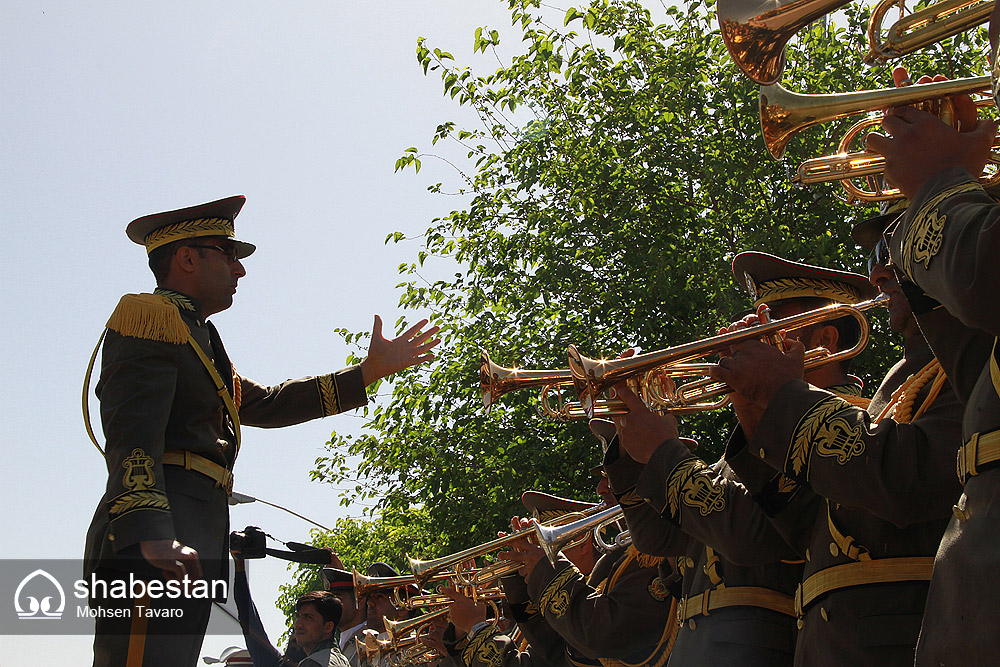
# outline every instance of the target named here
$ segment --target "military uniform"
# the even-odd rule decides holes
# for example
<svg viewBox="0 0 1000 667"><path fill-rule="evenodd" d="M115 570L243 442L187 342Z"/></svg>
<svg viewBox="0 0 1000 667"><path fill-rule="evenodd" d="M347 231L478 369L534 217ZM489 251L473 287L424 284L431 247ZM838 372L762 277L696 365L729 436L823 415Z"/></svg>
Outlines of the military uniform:
<svg viewBox="0 0 1000 667"><path fill-rule="evenodd" d="M935 550L959 489L946 471L959 436L960 402L936 366L932 352L920 344L907 344L904 357L885 377L866 411L844 398L797 380L786 383L771 400L749 444L739 430L728 444L726 458L736 470L756 459L781 473L780 482L751 489L786 539L806 556L802 584L796 592L796 609L801 618L795 665L909 665L912 661ZM928 382L900 394L896 390L927 368Z"/></svg>
<svg viewBox="0 0 1000 667"><path fill-rule="evenodd" d="M674 600L660 577L660 559L641 554L632 547L618 547L598 559L590 573L585 575L560 553L554 564L543 558L534 565L527 578L511 575L503 578L506 616L515 621L526 643L525 650L495 627L486 627L459 642L457 648L463 662L470 667L499 667L503 665L561 665L597 667L615 667L629 665L660 667L665 664L676 632L673 616ZM592 505L529 491L522 498L528 509L537 512L539 520L546 521L570 511L582 511ZM577 540L592 540L591 533L587 532Z"/></svg>
<svg viewBox="0 0 1000 667"><path fill-rule="evenodd" d="M996 537L1000 519L1000 444L1000 375L997 371L996 337L1000 334L1000 316L995 305L983 299L992 299L1000 279L993 251L998 247L997 224L1000 219L1000 207L968 172L954 167L940 172L923 186L892 233L889 249L896 269L912 281L925 293L910 300L931 299L955 318L953 327L935 329L925 325L931 314L917 317L924 335L940 359L965 407L962 422L962 445L958 449L958 481L965 485L937 553L917 655L917 665L968 665L995 663L1000 646L996 628L1000 623L1000 585L997 578L1000 550Z"/></svg>
<svg viewBox="0 0 1000 667"><path fill-rule="evenodd" d="M698 458L678 439L663 442L643 466L612 446L607 451L606 468L627 518L636 545L647 553L676 555L683 570L682 626L671 660L672 664L700 664L719 661L761 665L792 664L796 648L796 615L793 596L801 579L805 548L785 534L783 527L773 524L765 510L771 500L788 494L795 483L762 462L731 451L712 466ZM877 294L866 278L859 275L800 264L762 253L742 253L733 261L734 274L751 289L756 306L766 302L772 305L785 300L820 299L824 302L856 303ZM858 384L830 388L853 401L859 393Z"/></svg>
<svg viewBox="0 0 1000 667"><path fill-rule="evenodd" d="M360 369L355 367L333 374L287 381L269 388L236 374L215 327L200 316L198 302L174 291L158 289L154 294L124 296L109 322L104 341L101 375L96 388L106 441L107 487L88 532L84 565L85 579L121 580L130 572L148 580L161 577L141 556L138 543L150 540L175 540L197 551L206 581L227 579L228 495L232 489L232 468L239 450L240 424L278 428L365 405L367 399ZM193 665L196 661L212 600L203 598L188 611L180 626L166 626L154 617L142 626L98 621L95 642L95 664L124 665L127 651L133 664ZM238 197L140 220L148 227L165 242L191 236L232 237L233 220L244 200ZM254 247L231 240L244 257Z"/></svg>
<svg viewBox="0 0 1000 667"><path fill-rule="evenodd" d="M625 514L634 545L644 553L675 557L681 578L682 595L677 615L681 625L667 665L733 664L765 667L791 665L795 642L795 622L792 596L800 578L801 566L781 561L797 558L723 460L709 466L694 456L680 440L665 441L645 466L620 453L616 439L606 452L605 467Z"/></svg>

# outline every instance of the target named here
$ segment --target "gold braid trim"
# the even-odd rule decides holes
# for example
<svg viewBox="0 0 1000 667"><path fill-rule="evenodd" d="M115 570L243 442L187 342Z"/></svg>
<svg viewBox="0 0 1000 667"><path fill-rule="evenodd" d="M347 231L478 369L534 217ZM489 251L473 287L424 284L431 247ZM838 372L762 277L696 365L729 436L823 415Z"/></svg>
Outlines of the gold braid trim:
<svg viewBox="0 0 1000 667"><path fill-rule="evenodd" d="M216 218L206 218L179 222L153 230L143 239L148 254L157 248L175 241L199 237L209 236L234 237L234 222L228 219Z"/></svg>
<svg viewBox="0 0 1000 667"><path fill-rule="evenodd" d="M790 465L794 474L803 475L808 479L808 467L816 442L816 437L821 431L837 413L851 407L845 400L837 396L831 396L821 400L812 406L801 418L793 431L786 463L786 471Z"/></svg>
<svg viewBox="0 0 1000 667"><path fill-rule="evenodd" d="M109 510L109 515L122 515L139 510L156 510L169 512L170 508L167 496L160 490L142 490L126 493L116 498Z"/></svg>
<svg viewBox="0 0 1000 667"><path fill-rule="evenodd" d="M938 211L938 207L947 199L953 196L982 189L978 182L972 181L952 186L932 197L923 205L907 228L902 243L902 270L911 280L913 264L923 264L925 269L929 269L930 262L940 249L943 238L943 230L948 217Z"/></svg>
<svg viewBox="0 0 1000 667"><path fill-rule="evenodd" d="M757 285L754 307L771 300L809 297L828 298L837 302L851 304L859 302L861 298L860 292L852 286L843 282L816 278L791 277L765 281Z"/></svg>
<svg viewBox="0 0 1000 667"><path fill-rule="evenodd" d="M911 376L893 392L889 402L874 421L877 423L884 418L890 418L899 423L908 423L922 415L938 396L946 380L946 376L936 357L919 371ZM913 411L913 406L919 393L929 383L931 383L927 396L915 414Z"/></svg>
<svg viewBox="0 0 1000 667"><path fill-rule="evenodd" d="M668 476L667 483L667 500L672 517L678 517L680 509L680 502L699 510L701 516L707 516L713 511L725 509L726 503L722 486L712 480L713 472L705 462L697 458L689 458L680 462Z"/></svg>
<svg viewBox="0 0 1000 667"><path fill-rule="evenodd" d="M477 661L495 667L502 665L502 655L500 649L491 641L500 632L495 624L478 631L462 652L463 661L468 665L473 665Z"/></svg>
<svg viewBox="0 0 1000 667"><path fill-rule="evenodd" d="M568 607L569 599L568 592L563 590L563 586L573 579L580 576L580 572L575 566L571 565L558 573L543 590L539 598L539 607L543 614L549 613L559 618L564 615Z"/></svg>
<svg viewBox="0 0 1000 667"><path fill-rule="evenodd" d="M177 307L167 297L151 294L128 294L123 296L108 321L106 327L124 336L164 342L179 345L186 343L191 332L183 320Z"/></svg>
<svg viewBox="0 0 1000 667"><path fill-rule="evenodd" d="M232 367L233 389L234 387L233 396L233 403L238 411L241 406L242 400L242 394L241 379L236 371L235 366Z"/></svg>
<svg viewBox="0 0 1000 667"><path fill-rule="evenodd" d="M322 404L323 412L323 416L328 416L340 413L341 409L335 380L332 374L327 374L316 378Z"/></svg>

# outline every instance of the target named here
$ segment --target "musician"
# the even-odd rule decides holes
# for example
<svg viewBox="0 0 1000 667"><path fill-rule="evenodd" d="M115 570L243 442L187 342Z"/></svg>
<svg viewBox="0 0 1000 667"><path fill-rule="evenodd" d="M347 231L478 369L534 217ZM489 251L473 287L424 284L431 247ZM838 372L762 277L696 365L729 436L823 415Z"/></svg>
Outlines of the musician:
<svg viewBox="0 0 1000 667"><path fill-rule="evenodd" d="M925 325L926 315L917 315L920 326L965 405L957 471L963 490L937 552L916 659L917 666L993 664L1000 649L1000 638L994 630L1000 622L1000 581L997 577L1000 549L996 537L1000 523L1000 508L995 500L1000 484L1000 454L997 443L1000 426L1000 386L998 382L996 341L1000 331L1000 312L992 298L1000 281L994 250L1000 247L997 224L1000 207L977 182L997 130L994 121L978 119L971 132L957 131L925 113L901 108L885 119L883 126L889 136L872 137L868 147L886 156L886 176L910 198L910 207L890 232L889 248L893 266L902 279L911 280L919 289L911 290L911 302L924 304L932 315L945 309L955 320L945 329ZM997 91L1000 6L995 6L990 25L995 97Z"/></svg>
<svg viewBox="0 0 1000 667"><path fill-rule="evenodd" d="M397 608L386 590L376 590L361 597L361 602L365 605L367 612L367 627L379 633L385 632L386 628L385 624L386 620L398 621L410 618L413 612L404 608ZM366 570L366 576L383 578L390 577L399 577L400 573L391 566L382 562L374 562Z"/></svg>
<svg viewBox="0 0 1000 667"><path fill-rule="evenodd" d="M592 533L588 533L562 550L553 566L540 548L526 541L513 544L514 550L498 555L522 564L519 574L503 578L507 613L517 624L528 644L527 652L519 652L511 640L496 627L483 623L467 628L471 620L468 603L451 593L462 604L452 616L457 629L468 633L456 648L468 667L483 667L504 664L607 665L622 664L661 665L665 663L673 639L672 599L658 568L660 559L639 554L633 547L619 547L597 559ZM526 492L521 499L530 511L537 511L542 522L571 511L581 511L590 505L535 492ZM529 522L514 516L512 529L525 528ZM614 503L605 480L599 486Z"/></svg>
<svg viewBox="0 0 1000 667"><path fill-rule="evenodd" d="M365 385L433 357L427 354L438 341L430 339L436 329L418 334L419 325L393 341L383 339L377 316L368 357L360 364L336 373L288 381L268 388L236 374L216 330L207 318L232 306L238 280L246 273L242 262L256 247L234 238L234 220L246 200L240 195L197 206L145 216L131 222L126 231L130 239L146 248L157 285L156 293L124 296L108 323L97 390L106 440L107 487L88 532L83 577L108 582L162 578L225 581L227 574L228 495L232 489L232 470L239 447L240 424L277 428L365 405ZM94 665L122 665L128 656L135 665L195 665L209 617L212 599L190 597L182 618L142 617L141 610L159 607L159 613L176 611L178 601L167 598L124 600L93 595L91 607L115 606L122 616L98 616L95 633Z"/></svg>
<svg viewBox="0 0 1000 667"><path fill-rule="evenodd" d="M753 403L737 413L742 427L727 447L727 457L757 458L823 500L817 509L797 501L771 517L791 541L808 549L803 581L795 600L801 623L796 651L796 665L912 664L935 551L959 490L945 472L959 440L961 406L940 366L920 336L900 288L879 251L871 262L870 281L889 297L890 327L904 334L904 358L888 372L867 411L803 381L802 344L791 343L788 353L755 340L734 347L734 355L723 359L713 376L737 390L741 401ZM947 326L947 314L928 314L921 326Z"/></svg>
<svg viewBox="0 0 1000 667"><path fill-rule="evenodd" d="M631 410L618 421L620 441L611 443L604 463L629 523L635 544L647 553L676 555L682 566L681 628L669 664L684 665L723 662L745 665L792 665L795 650L796 620L793 598L807 551L791 539L791 547L765 513L778 513L792 501L816 504L816 500L786 477L756 461L730 453L712 466L696 457L677 435L675 419L655 416L631 392L616 388ZM746 283L758 305L767 301L775 318L787 317L835 302L856 303L878 293L863 276L791 262L763 253L738 254L732 267L739 283ZM802 339L810 348L824 347L833 352L852 346L859 336L856 321L836 320L789 332L789 337ZM860 401L860 381L848 375L845 363L831 363L809 372L811 381L854 401Z"/></svg>

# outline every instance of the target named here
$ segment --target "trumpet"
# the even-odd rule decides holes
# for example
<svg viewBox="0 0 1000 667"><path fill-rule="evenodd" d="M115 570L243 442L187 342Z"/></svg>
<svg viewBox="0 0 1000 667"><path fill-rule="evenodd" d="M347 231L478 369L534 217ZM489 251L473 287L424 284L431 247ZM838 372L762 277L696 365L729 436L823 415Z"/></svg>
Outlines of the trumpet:
<svg viewBox="0 0 1000 667"><path fill-rule="evenodd" d="M760 92L760 114L762 131L767 149L774 159L781 160L788 142L794 134L813 125L883 108L918 103L961 94L969 94L991 90L991 80L988 75L913 85L904 87L875 90L866 90L840 94L803 94L793 93L779 85L763 86Z"/></svg>
<svg viewBox="0 0 1000 667"><path fill-rule="evenodd" d="M568 523L558 526L537 526L536 531L539 544L550 561L554 563L560 550L585 532L597 532L607 525L622 518L624 513L620 506L615 505Z"/></svg>
<svg viewBox="0 0 1000 667"><path fill-rule="evenodd" d="M721 34L732 58L743 73L756 83L767 86L778 81L785 67L785 45L799 30L825 15L847 4L851 0L719 0L717 14Z"/></svg>
<svg viewBox="0 0 1000 667"><path fill-rule="evenodd" d="M355 595L360 598L382 590L392 590L392 598L395 606L399 607L410 608L411 601L414 596L410 591L411 588L416 588L420 585L412 575L405 575L390 577L369 577L353 569L353 580ZM462 576L454 572L441 572L430 577L428 581L449 581ZM464 583L461 579L458 583Z"/></svg>
<svg viewBox="0 0 1000 667"><path fill-rule="evenodd" d="M870 64L887 60L911 53L941 40L961 33L988 20L996 0L943 0L903 17L905 9L905 0L882 0L873 10L868 25L869 54L864 59ZM900 10L900 19L890 26L883 39L882 25L886 15L897 4Z"/></svg>
<svg viewBox="0 0 1000 667"><path fill-rule="evenodd" d="M499 397L511 391L534 387L541 387L539 398L539 411L543 416L562 421L574 419L590 418L590 415L577 400L568 401L563 399L563 391L573 385L573 379L569 369L547 370L527 370L514 367L509 368L500 366L492 361L486 351L481 351L480 378L481 393L487 413ZM601 399L595 405L594 416L604 417L624 414L627 410L621 401L609 399ZM632 389L641 395L646 389L637 385Z"/></svg>
<svg viewBox="0 0 1000 667"><path fill-rule="evenodd" d="M882 155L867 151L849 152L850 146L863 131L873 128L881 124L881 117L870 117L858 122L846 132L836 154L805 160L790 181L803 186L839 180L846 193L846 203L891 201L903 198L902 193L896 188L887 188L882 177L885 167L885 160ZM979 180L986 188L1000 180L1000 169L989 175L983 175ZM988 164L1000 164L1000 157L992 152ZM1000 149L1000 134L994 139L993 150Z"/></svg>
<svg viewBox="0 0 1000 667"><path fill-rule="evenodd" d="M724 352L734 345L751 340L764 340L775 345L780 345L779 332L832 321L847 316L855 317L862 332L858 342L850 348L833 353L821 347L806 352L805 367L807 371L826 364L843 361L859 354L868 343L869 326L863 313L873 307L887 305L887 295L880 294L873 299L853 305L837 303L788 317L769 321L740 330L624 359L609 360L584 357L573 344L569 348L570 366L581 402L586 409L592 398L630 377L655 372L669 374L672 368L680 367L687 374L685 364ZM723 383L705 377L677 400L703 401L730 392L730 388ZM707 362L693 365L706 371L716 365Z"/></svg>
<svg viewBox="0 0 1000 667"><path fill-rule="evenodd" d="M539 537L539 527L562 525L598 513L606 506L601 502L580 512L572 512L551 520L543 524L534 519L530 527L441 558L429 560L418 560L407 555L411 571L418 582L425 582L437 573L465 562L490 553L527 537ZM481 585L517 570L520 566L516 563L509 561L499 561L475 571L469 579L469 585Z"/></svg>

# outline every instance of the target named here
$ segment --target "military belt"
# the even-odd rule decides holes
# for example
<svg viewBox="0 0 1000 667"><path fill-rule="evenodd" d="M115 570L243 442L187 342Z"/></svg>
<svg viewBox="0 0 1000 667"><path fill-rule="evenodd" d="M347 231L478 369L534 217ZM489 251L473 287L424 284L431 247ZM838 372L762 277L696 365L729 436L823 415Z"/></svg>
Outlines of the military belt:
<svg viewBox="0 0 1000 667"><path fill-rule="evenodd" d="M711 611L726 607L741 606L759 607L795 617L794 605L792 597L771 589L756 587L740 586L731 588L725 587L710 590L682 599L678 606L678 619L681 624L692 618L703 615L709 615Z"/></svg>
<svg viewBox="0 0 1000 667"><path fill-rule="evenodd" d="M979 467L993 462L1000 461L1000 429L983 434L977 433L972 436L968 442L959 448L957 458L957 473L960 481L963 485L969 477L979 475Z"/></svg>
<svg viewBox="0 0 1000 667"><path fill-rule="evenodd" d="M902 557L900 558L887 558L852 562L827 568L813 574L797 587L794 604L795 613L799 616L817 598L829 592L844 588L864 585L912 581L929 581L933 570L934 557Z"/></svg>
<svg viewBox="0 0 1000 667"><path fill-rule="evenodd" d="M208 477L215 481L217 486L223 488L228 495L232 496L233 480L232 471L204 457L187 450L171 450L165 452L161 459L162 464L180 466L187 470L192 470Z"/></svg>

